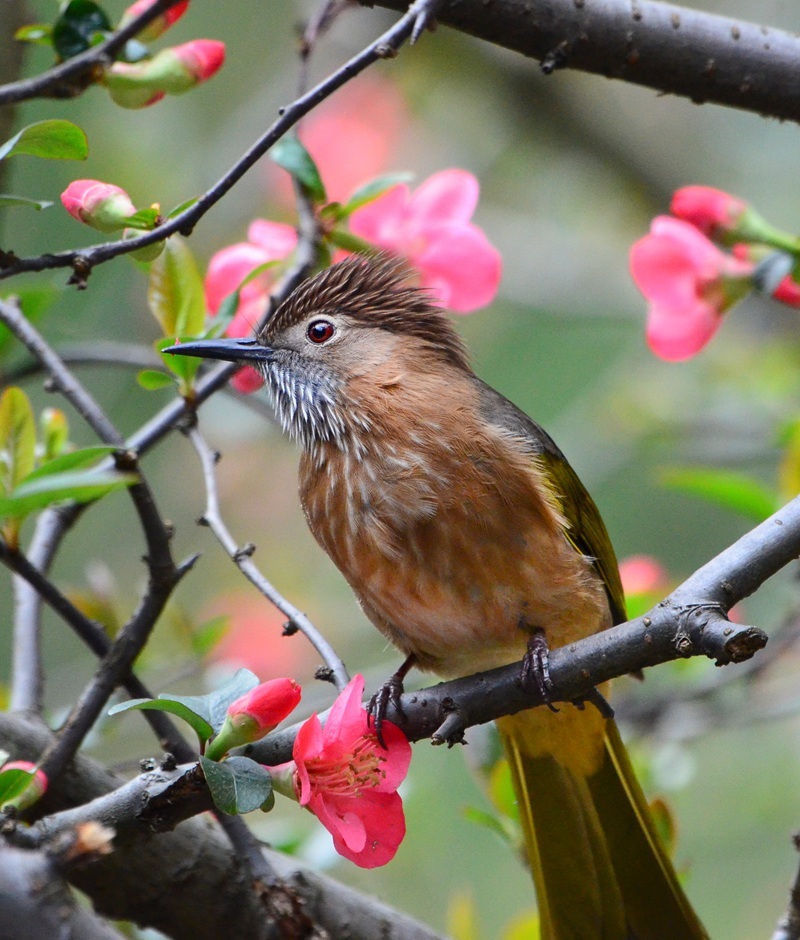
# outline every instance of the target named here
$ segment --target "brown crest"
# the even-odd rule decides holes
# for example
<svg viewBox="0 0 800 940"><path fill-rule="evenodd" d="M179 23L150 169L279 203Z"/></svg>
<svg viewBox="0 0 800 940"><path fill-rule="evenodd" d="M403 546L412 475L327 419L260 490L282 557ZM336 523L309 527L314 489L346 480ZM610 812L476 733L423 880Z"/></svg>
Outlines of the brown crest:
<svg viewBox="0 0 800 940"><path fill-rule="evenodd" d="M260 339L267 345L283 330L315 313L343 314L359 322L390 331L418 337L442 352L451 363L468 369L467 354L464 345L443 310L434 304L426 291L411 284L412 272L402 260L385 254L372 257L355 255L328 268L299 286L287 300L275 311L262 332Z"/></svg>

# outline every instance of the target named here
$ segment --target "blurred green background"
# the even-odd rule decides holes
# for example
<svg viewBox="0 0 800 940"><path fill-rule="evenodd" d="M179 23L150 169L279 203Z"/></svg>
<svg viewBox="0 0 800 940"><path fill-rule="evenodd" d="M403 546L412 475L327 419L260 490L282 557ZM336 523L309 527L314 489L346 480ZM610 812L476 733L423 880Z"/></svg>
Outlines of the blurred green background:
<svg viewBox="0 0 800 940"><path fill-rule="evenodd" d="M600 506L619 556L651 553L679 580L748 529L752 520L664 487L661 475L668 466L713 465L749 473L774 488L781 456L780 431L795 415L800 375L795 311L751 299L735 310L709 348L691 362L670 365L654 358L644 345L645 304L627 274L627 252L678 186L700 182L737 193L779 226L797 231L799 135L795 126L564 71L545 78L536 63L443 29L371 70L400 89L406 108L386 169L414 171L419 181L440 168L464 167L478 176L483 191L476 219L504 256L504 277L496 304L457 321L480 374L546 427L560 444ZM797 862L789 835L800 823L800 745L795 658L790 651L758 683L731 682L713 701L679 704L685 690L715 671L710 663L664 668L627 694L642 698L674 685L677 705L632 744L651 791L666 796L677 815L679 860L689 893L713 937L739 940L768 935L782 910ZM18 109L16 127L47 117L66 117L86 129L92 150L85 165L14 158L5 190L57 203L44 213L9 210L2 221L2 247L24 256L100 241L64 213L57 196L77 176L123 185L139 206L158 201L167 210L209 187L292 99L297 80L296 28L315 9L310 3L195 2L160 45L207 37L226 41L228 60L219 75L200 89L141 111L123 112L97 87L75 101L40 101ZM499 937L502 926L534 903L523 867L492 832L464 819L464 807L487 805L458 750L446 751L420 743L405 790L409 836L390 866L368 873L335 858L322 827L290 806L258 821L259 833L275 843L296 844L306 860L444 930L453 897L473 896L482 938ZM295 494L297 451L271 424L234 396L224 395L202 408L202 429L224 456L219 469L224 512L237 540L257 544L256 560L277 587L324 629L354 671L364 671L373 687L396 668L399 659L363 618L344 582L307 533ZM219 678L221 667L199 670L186 639L187 626L229 609L248 620L262 654L262 678L289 672L308 681L307 707L329 702L329 691L309 679L318 660L299 637L280 639L281 618L259 601L206 531L193 524L205 505L199 466L187 442L175 434L144 461L163 514L176 523L175 556L203 551L196 570L184 583L141 664L146 681L157 690L197 690ZM0 293L48 284L55 296L43 328L54 344L120 339L148 347L160 334L146 304L146 276L125 258L96 269L85 292L66 287L63 270L3 283ZM59 585L110 590L124 616L136 602L144 577L141 538L126 495L116 493L88 512L65 545L53 572ZM214 251L241 239L254 216L293 221L275 199L276 181L263 160L200 224L190 242L203 268ZM171 394L141 390L130 368L82 369L82 378L126 435L139 427ZM47 616L47 709L56 718L73 702L95 664L61 623ZM381 10L355 9L344 15L312 59L312 74L320 78L394 21ZM91 751L112 763L130 766L153 749L139 717L104 722L90 743ZM745 604L742 616L776 634L798 602L789 572ZM800 8L794 3L728 1L693 5L791 30L800 30ZM0 592L0 682L9 678L11 582L4 575ZM29 49L24 74L33 74L50 63L46 49ZM38 405L55 404L38 379L23 384ZM52 20L54 3L31 4L31 19ZM95 443L75 416L72 437L79 444ZM109 0L105 7L115 19L125 4Z"/></svg>

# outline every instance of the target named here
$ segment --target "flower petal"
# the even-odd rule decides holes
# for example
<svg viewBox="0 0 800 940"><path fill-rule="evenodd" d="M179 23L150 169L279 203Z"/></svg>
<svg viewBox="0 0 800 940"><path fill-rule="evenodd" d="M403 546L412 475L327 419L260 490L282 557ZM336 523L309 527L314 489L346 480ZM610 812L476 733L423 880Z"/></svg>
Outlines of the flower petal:
<svg viewBox="0 0 800 940"><path fill-rule="evenodd" d="M405 254L404 248L407 238L405 230L407 205L409 198L409 189L404 183L391 188L378 198L353 212L349 219L350 230L356 235L382 248Z"/></svg>
<svg viewBox="0 0 800 940"><path fill-rule="evenodd" d="M296 736L293 748L293 757L297 765L297 777L300 787L298 798L301 805L306 805L311 799L313 795L313 789L306 765L306 762L319 755L323 747L323 732L321 724L317 715L313 713L308 720L303 723Z"/></svg>
<svg viewBox="0 0 800 940"><path fill-rule="evenodd" d="M368 732L367 712L362 704L365 683L363 675L357 674L350 681L334 702L323 730L324 741L327 749L333 743L340 743L343 749L342 754L350 751L352 742Z"/></svg>
<svg viewBox="0 0 800 940"><path fill-rule="evenodd" d="M430 234L430 239L426 247L410 259L420 272L422 285L432 290L443 305L457 312L469 312L490 303L496 295L501 275L502 265L500 254L490 243L483 232L474 225L460 226L450 225L436 228Z"/></svg>
<svg viewBox="0 0 800 940"><path fill-rule="evenodd" d="M672 307L666 308L655 305L650 307L646 332L647 341L653 352L661 358L670 361L680 361L690 358L702 349L714 335L722 322L722 318L714 308L707 304L699 302L691 307L680 309Z"/></svg>
<svg viewBox="0 0 800 940"><path fill-rule="evenodd" d="M438 226L447 224L464 225L469 223L476 208L479 196L479 185L477 179L469 172L458 169L449 169L434 174L422 183L416 190L409 201L408 214L415 230L422 232L430 226Z"/></svg>
<svg viewBox="0 0 800 940"><path fill-rule="evenodd" d="M261 219L255 219L248 228L248 240L265 252L267 261L284 259L293 251L297 243L297 232L292 226Z"/></svg>
<svg viewBox="0 0 800 940"><path fill-rule="evenodd" d="M221 303L226 296L238 289L245 277L257 267L270 260L264 250L248 242L240 242L221 249L211 258L205 280L205 293L208 309L213 315L217 312Z"/></svg>

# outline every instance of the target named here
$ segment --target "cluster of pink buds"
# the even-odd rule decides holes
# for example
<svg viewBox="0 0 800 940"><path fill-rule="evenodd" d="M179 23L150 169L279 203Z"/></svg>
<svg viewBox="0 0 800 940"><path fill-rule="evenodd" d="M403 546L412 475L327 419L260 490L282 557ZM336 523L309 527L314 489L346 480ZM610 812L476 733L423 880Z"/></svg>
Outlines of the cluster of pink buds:
<svg viewBox="0 0 800 940"><path fill-rule="evenodd" d="M800 242L772 227L743 200L719 190L701 186L688 186L675 192L671 205L672 216L660 216L653 220L649 234L635 243L631 249L630 264L632 277L648 302L647 340L654 354L672 362L690 358L703 348L717 331L726 312L754 289L764 290L783 303L800 307L800 288L789 270L780 271L777 280L761 277L759 266L777 251L788 252L788 268L792 269L800 256Z"/></svg>

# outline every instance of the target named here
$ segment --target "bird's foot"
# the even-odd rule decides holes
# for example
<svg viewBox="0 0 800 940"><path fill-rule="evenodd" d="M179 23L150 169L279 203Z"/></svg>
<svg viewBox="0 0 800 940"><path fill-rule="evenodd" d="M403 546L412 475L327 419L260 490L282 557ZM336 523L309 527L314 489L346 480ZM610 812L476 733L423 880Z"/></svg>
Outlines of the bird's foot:
<svg viewBox="0 0 800 940"><path fill-rule="evenodd" d="M370 699L367 707L368 717L372 720L379 743L385 748L385 744L382 734L382 725L385 720L390 704L401 718L405 717L402 705L401 697L404 690L404 679L408 672L415 662L415 658L411 654L401 666Z"/></svg>
<svg viewBox="0 0 800 940"><path fill-rule="evenodd" d="M549 647L544 629L536 628L528 641L527 650L522 663L521 679L523 686L536 691L550 710L554 712L560 711L552 703L554 689L549 670Z"/></svg>

